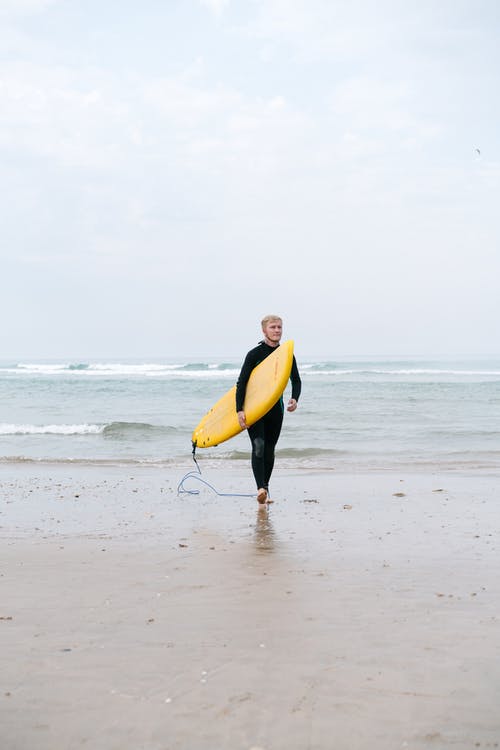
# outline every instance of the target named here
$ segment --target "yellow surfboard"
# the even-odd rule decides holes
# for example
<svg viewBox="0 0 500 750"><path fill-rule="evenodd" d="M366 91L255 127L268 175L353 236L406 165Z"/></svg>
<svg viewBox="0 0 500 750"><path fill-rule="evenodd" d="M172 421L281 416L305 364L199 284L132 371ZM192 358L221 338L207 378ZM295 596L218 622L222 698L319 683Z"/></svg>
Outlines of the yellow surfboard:
<svg viewBox="0 0 500 750"><path fill-rule="evenodd" d="M293 359L293 341L289 340L277 347L275 351L255 367L250 376L247 385L244 407L247 425L251 426L268 412L276 403L282 395L290 376ZM202 419L192 434L192 442L194 447L205 448L217 445L229 439L242 431L237 418L235 399L236 386L233 386L209 411Z"/></svg>

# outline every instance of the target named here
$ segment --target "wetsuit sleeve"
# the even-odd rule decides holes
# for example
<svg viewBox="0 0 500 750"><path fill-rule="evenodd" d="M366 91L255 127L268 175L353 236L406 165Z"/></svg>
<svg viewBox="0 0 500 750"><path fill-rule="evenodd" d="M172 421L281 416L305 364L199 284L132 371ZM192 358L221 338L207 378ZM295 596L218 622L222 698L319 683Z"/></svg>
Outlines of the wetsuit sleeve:
<svg viewBox="0 0 500 750"><path fill-rule="evenodd" d="M293 359L291 373L290 377L292 385L292 391L291 398L296 400L298 402L300 396L301 390L301 380L298 369L295 357L294 355Z"/></svg>
<svg viewBox="0 0 500 750"><path fill-rule="evenodd" d="M236 411L242 411L245 398L247 384L251 373L256 364L253 354L253 350L247 354L242 367L236 386Z"/></svg>

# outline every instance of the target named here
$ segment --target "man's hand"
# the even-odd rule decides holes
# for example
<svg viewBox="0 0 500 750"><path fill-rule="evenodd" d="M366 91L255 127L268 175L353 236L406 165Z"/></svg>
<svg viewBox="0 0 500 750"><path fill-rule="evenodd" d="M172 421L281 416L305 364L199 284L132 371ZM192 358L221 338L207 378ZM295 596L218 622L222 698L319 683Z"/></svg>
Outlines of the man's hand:
<svg viewBox="0 0 500 750"><path fill-rule="evenodd" d="M237 414L239 424L242 429L247 429L246 419L244 411L238 411Z"/></svg>
<svg viewBox="0 0 500 750"><path fill-rule="evenodd" d="M296 400L292 398L291 398L288 403L287 410L288 412L292 412L295 411L298 405Z"/></svg>

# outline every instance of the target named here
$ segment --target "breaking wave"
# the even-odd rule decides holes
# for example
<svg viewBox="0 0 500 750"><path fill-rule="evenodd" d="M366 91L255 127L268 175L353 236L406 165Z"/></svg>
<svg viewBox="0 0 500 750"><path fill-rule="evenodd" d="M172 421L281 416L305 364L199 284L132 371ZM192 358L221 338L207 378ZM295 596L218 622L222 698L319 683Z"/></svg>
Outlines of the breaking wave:
<svg viewBox="0 0 500 750"><path fill-rule="evenodd" d="M112 422L107 424L48 424L44 425L22 424L12 424L4 423L0 424L0 435L57 435L61 436L90 435L102 435L107 438L123 438L136 436L143 438L148 436L155 437L162 434L171 434L177 430L173 427L133 422Z"/></svg>

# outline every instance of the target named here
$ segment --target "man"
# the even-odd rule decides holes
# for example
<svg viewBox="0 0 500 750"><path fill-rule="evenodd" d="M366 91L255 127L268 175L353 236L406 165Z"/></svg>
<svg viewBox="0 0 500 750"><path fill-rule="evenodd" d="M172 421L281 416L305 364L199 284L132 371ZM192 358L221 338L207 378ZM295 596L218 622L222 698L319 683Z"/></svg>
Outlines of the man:
<svg viewBox="0 0 500 750"><path fill-rule="evenodd" d="M268 315L261 322L264 339L253 349L248 352L244 361L236 387L236 408L239 424L242 429L247 429L252 445L252 468L258 490L257 499L260 504L272 502L269 496L269 483L274 464L275 449L280 433L283 419L284 409L283 397L259 420L249 427L246 422L245 412L243 408L247 384L252 370L278 347L282 336L282 319L274 315ZM296 410L301 390L301 381L294 356L291 373L292 394L287 406L287 411L292 412Z"/></svg>

